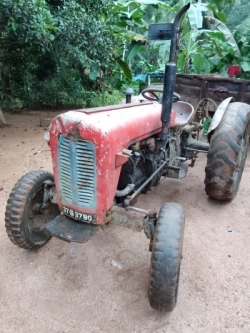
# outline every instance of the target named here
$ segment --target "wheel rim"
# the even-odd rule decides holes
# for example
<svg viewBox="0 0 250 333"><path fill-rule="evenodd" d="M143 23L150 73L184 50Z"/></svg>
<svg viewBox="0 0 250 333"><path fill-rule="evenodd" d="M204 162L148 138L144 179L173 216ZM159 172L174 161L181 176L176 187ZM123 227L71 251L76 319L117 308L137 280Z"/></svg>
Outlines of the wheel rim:
<svg viewBox="0 0 250 333"><path fill-rule="evenodd" d="M239 185L242 175L244 167L247 154L248 145L249 139L249 130L250 124L248 124L248 125L246 128L243 136L240 143L240 148L238 158L236 162L236 169L233 176L234 185L234 189L236 189L240 186Z"/></svg>
<svg viewBox="0 0 250 333"><path fill-rule="evenodd" d="M55 211L54 206L51 202L47 202L46 205L45 209L42 208L43 200L44 189L44 185L39 188L39 189L33 196L30 202L28 209L28 229L32 232L38 234L42 233L45 229L45 225L49 222L50 218L54 215L53 212Z"/></svg>

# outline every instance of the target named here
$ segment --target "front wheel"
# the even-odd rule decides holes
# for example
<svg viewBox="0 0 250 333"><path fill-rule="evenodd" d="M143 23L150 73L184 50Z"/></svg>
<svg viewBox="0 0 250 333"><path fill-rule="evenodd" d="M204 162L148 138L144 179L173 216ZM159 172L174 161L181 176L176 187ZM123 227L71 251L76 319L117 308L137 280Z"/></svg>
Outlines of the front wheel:
<svg viewBox="0 0 250 333"><path fill-rule="evenodd" d="M5 226L9 239L16 245L25 249L34 249L42 246L51 238L50 234L45 226L50 220L60 214L60 211L57 205L47 201L45 208L42 208L44 191L44 182L47 180L53 181L54 179L52 173L40 170L38 171L33 171L26 174L16 183L9 197L6 208L5 219Z"/></svg>
<svg viewBox="0 0 250 333"><path fill-rule="evenodd" d="M153 242L151 258L150 272L150 276L148 294L150 305L153 308L161 312L169 312L173 310L176 304L177 300L179 281L180 267L182 255L182 249L184 229L184 225L185 221L183 208L179 204L167 202L163 204L158 217Z"/></svg>
<svg viewBox="0 0 250 333"><path fill-rule="evenodd" d="M205 169L205 190L208 196L219 201L230 201L235 197L239 188L247 154L249 139L250 111L250 106L244 103L234 102L229 105L224 114L220 124L212 133L210 139L210 147L207 156L207 165Z"/></svg>

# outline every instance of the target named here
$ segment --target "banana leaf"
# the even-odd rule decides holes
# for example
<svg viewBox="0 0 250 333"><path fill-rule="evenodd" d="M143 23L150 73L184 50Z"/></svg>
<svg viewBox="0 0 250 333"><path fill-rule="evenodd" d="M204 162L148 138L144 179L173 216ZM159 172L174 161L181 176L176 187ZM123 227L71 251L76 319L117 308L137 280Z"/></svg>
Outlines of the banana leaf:
<svg viewBox="0 0 250 333"><path fill-rule="evenodd" d="M219 20L213 17L205 16L207 17L205 17L209 26L209 27L211 30L216 29L223 33L225 37L227 42L233 49L236 57L240 57L241 55L237 42L236 42L232 33L224 23L223 23Z"/></svg>
<svg viewBox="0 0 250 333"><path fill-rule="evenodd" d="M198 29L202 28L203 22L203 18L202 13L203 11L207 11L208 9L206 5L201 3L196 3L198 4L191 4L189 9L188 12L188 16L190 25L192 29Z"/></svg>

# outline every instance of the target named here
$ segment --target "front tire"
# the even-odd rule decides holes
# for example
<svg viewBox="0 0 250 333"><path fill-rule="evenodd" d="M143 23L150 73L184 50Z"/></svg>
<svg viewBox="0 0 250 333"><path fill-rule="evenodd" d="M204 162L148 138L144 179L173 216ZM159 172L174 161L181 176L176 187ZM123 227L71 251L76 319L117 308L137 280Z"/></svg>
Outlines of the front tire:
<svg viewBox="0 0 250 333"><path fill-rule="evenodd" d="M5 225L7 234L12 243L24 249L35 249L44 245L51 237L45 226L50 220L60 214L60 211L57 205L49 202L44 210L40 211L41 204L43 203L44 183L47 180L54 181L54 177L51 173L40 170L38 171L33 171L26 174L16 183L9 197L6 208L5 217Z"/></svg>
<svg viewBox="0 0 250 333"><path fill-rule="evenodd" d="M183 208L179 204L167 202L163 204L158 217L154 237L152 250L150 270L150 276L148 294L150 305L153 308L161 312L169 312L173 310L177 301L179 281L180 267L182 255L182 247L185 221Z"/></svg>
<svg viewBox="0 0 250 333"><path fill-rule="evenodd" d="M250 109L249 105L242 103L236 102L230 104L225 112L223 117L219 125L212 133L210 139L210 147L207 156L207 165L205 169L205 190L208 196L219 201L230 201L236 196L240 183L246 159L249 139Z"/></svg>

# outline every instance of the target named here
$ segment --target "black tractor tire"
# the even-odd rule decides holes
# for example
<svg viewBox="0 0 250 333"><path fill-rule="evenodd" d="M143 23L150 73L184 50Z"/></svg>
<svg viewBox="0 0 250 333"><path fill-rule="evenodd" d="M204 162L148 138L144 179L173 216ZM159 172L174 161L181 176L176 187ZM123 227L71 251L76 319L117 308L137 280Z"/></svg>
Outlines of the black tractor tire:
<svg viewBox="0 0 250 333"><path fill-rule="evenodd" d="M41 211L40 208L43 202L44 186L44 182L47 180L54 181L54 177L51 173L40 170L38 171L32 171L24 175L16 184L11 192L7 203L5 215L5 225L7 234L12 243L24 249L36 249L44 245L51 237L50 232L44 227L48 222L61 213L57 205L50 202L48 202L46 208Z"/></svg>
<svg viewBox="0 0 250 333"><path fill-rule="evenodd" d="M149 302L151 307L161 312L169 312L173 310L177 301L179 281L180 267L182 255L182 248L185 222L184 213L182 206L176 203L166 202L168 203L164 203L159 213L154 236L152 249L150 271L150 275L148 293Z"/></svg>
<svg viewBox="0 0 250 333"><path fill-rule="evenodd" d="M207 156L207 164L205 168L205 190L207 195L211 198L221 201L230 201L235 197L239 188L247 154L249 139L250 110L250 106L244 103L235 102L230 104L229 104L218 127L213 131L210 137L210 147Z"/></svg>

